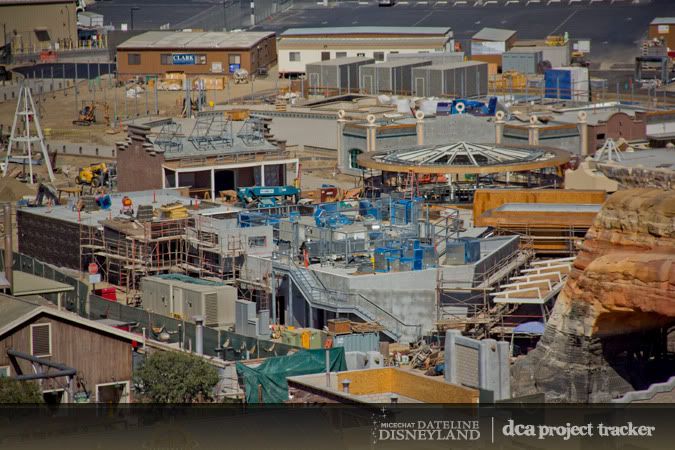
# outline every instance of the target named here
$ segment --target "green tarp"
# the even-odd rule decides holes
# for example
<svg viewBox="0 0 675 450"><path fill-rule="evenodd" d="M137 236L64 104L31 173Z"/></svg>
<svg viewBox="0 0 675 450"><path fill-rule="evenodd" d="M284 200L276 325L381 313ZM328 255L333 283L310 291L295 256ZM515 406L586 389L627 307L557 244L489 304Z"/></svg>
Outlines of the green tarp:
<svg viewBox="0 0 675 450"><path fill-rule="evenodd" d="M255 368L248 367L240 362L236 363L236 369L239 376L243 377L246 394L246 402L251 403L259 403L259 386L261 386L262 398L262 403L282 403L288 399L288 392L287 377L325 372L326 360L325 354L326 350L319 349L300 351L291 355L269 358ZM329 350L330 368L331 372L343 371L347 370L344 347L337 347Z"/></svg>

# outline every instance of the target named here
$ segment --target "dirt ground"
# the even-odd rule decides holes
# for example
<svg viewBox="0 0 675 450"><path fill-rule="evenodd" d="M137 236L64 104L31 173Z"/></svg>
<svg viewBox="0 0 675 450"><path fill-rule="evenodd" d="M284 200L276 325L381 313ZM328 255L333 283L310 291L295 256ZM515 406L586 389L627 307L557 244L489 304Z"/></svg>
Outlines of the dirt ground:
<svg viewBox="0 0 675 450"><path fill-rule="evenodd" d="M108 78L104 78L98 83L82 81L78 84L79 92L76 99L74 88L55 92L42 94L32 93L40 116L41 125L47 139L70 142L112 145L121 138L121 128L113 134L110 126L106 126L106 115L111 121L115 114L121 120L130 120L137 116L144 116L146 111L146 95L144 91L136 98L126 98L124 87L113 87L114 83ZM212 101L216 104L228 104L230 100L265 91L270 91L289 86L289 81L277 79L277 68L273 67L265 78L258 78L247 84L238 84L230 83L228 88L218 91L206 91L207 104ZM149 89L147 93L147 109L153 116L156 102L161 116L171 117L181 113L184 91L158 91L156 100L154 89ZM72 125L83 105L95 101L97 123L90 126ZM8 134L16 111L16 101L0 102L0 122Z"/></svg>

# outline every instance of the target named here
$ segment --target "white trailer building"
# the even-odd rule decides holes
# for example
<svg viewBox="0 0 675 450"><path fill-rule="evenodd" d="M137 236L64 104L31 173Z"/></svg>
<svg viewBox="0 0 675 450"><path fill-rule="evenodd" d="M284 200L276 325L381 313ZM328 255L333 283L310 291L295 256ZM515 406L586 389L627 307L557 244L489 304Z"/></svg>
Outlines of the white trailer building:
<svg viewBox="0 0 675 450"><path fill-rule="evenodd" d="M285 77L293 77L307 73L305 64L345 57L363 57L372 58L377 62L385 61L390 54L405 53L427 53L452 51L454 47L453 31L446 27L388 27L370 26L368 27L307 28L291 28L281 34L277 43L279 74Z"/></svg>

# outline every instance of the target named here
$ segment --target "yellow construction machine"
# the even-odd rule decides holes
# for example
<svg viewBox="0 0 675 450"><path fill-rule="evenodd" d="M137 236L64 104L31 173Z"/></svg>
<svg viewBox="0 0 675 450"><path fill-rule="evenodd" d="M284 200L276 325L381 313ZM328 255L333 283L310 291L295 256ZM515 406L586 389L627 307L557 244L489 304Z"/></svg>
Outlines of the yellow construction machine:
<svg viewBox="0 0 675 450"><path fill-rule="evenodd" d="M105 185L108 181L109 175L109 170L106 163L98 163L80 168L79 172L75 180L77 184L84 184L96 187Z"/></svg>

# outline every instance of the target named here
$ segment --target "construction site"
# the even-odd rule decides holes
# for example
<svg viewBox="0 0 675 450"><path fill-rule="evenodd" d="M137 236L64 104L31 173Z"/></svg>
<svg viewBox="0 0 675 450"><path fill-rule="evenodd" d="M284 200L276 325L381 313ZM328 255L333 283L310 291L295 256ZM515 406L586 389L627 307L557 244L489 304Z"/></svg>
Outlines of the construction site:
<svg viewBox="0 0 675 450"><path fill-rule="evenodd" d="M3 278L0 283L9 301L20 294L13 275L25 272L46 284L36 307L123 332L117 339L132 339L138 348L194 354L219 371L210 399L250 403L401 403L614 402L654 398L653 392L675 392L673 291L675 144L675 100L650 85L622 97L590 75L590 41L555 34L536 40L518 40L515 30L485 28L460 42L447 27L411 27L406 34L392 27L293 28L284 33L240 31L147 31L117 45L118 69L88 81L62 79L64 90L45 94L44 86L24 77L0 107L0 143L3 152L0 200L5 203ZM656 37L637 55L640 74L670 72L674 58L664 39ZM75 100L78 114L67 118L63 103ZM118 400L142 394L122 386ZM78 390L68 382L69 401ZM609 383L592 381L602 372ZM564 369L577 359L582 368Z"/></svg>

